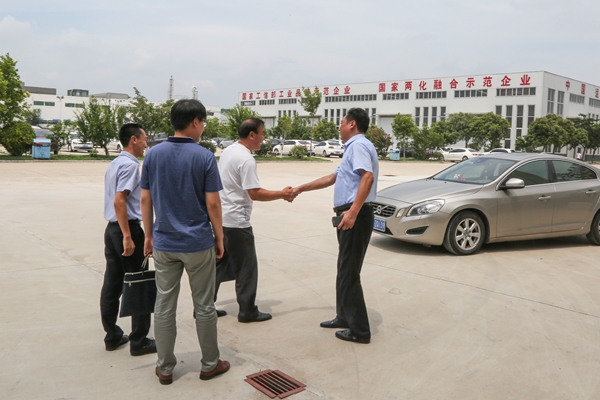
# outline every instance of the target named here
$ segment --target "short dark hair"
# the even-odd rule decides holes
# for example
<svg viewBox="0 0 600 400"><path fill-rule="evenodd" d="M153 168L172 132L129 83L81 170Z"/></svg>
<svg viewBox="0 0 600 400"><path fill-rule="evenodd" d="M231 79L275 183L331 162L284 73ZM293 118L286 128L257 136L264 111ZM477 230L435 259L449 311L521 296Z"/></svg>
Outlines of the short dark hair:
<svg viewBox="0 0 600 400"><path fill-rule="evenodd" d="M250 132L258 133L259 126L264 126L264 121L258 118L250 118L243 121L242 123L238 128L238 134L239 138L243 139L247 138Z"/></svg>
<svg viewBox="0 0 600 400"><path fill-rule="evenodd" d="M124 148L129 146L130 140L133 135L137 138L141 136L143 128L140 124L134 123L128 123L120 127L119 133L119 140Z"/></svg>
<svg viewBox="0 0 600 400"><path fill-rule="evenodd" d="M206 109L200 101L193 99L184 99L176 102L171 109L171 123L175 131L181 131L186 129L196 118L201 122L205 121L207 116Z"/></svg>
<svg viewBox="0 0 600 400"><path fill-rule="evenodd" d="M370 121L368 114L364 109L360 108L352 108L347 111L346 117L346 122L355 121L359 132L365 134L369 127Z"/></svg>

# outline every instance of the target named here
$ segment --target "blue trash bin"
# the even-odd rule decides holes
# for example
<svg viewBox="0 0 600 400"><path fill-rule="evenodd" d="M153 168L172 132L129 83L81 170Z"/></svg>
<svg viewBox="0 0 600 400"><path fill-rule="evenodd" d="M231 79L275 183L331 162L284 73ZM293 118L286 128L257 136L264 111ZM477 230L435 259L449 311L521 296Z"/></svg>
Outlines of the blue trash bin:
<svg viewBox="0 0 600 400"><path fill-rule="evenodd" d="M33 140L32 151L32 157L35 159L50 159L51 140L44 138L37 138Z"/></svg>
<svg viewBox="0 0 600 400"><path fill-rule="evenodd" d="M400 153L398 149L395 149L391 151L389 155L389 159L392 161L399 161L400 159Z"/></svg>

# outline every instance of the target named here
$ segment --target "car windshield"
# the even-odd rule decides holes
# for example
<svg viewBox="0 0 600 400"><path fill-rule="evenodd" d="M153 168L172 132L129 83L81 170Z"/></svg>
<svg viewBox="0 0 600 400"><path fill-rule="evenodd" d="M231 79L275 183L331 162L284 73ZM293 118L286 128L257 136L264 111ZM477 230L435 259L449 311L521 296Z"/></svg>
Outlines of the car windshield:
<svg viewBox="0 0 600 400"><path fill-rule="evenodd" d="M517 161L498 158L484 157L476 157L462 162L451 167L433 176L432 179L470 184L475 184L482 185L491 182L497 178Z"/></svg>

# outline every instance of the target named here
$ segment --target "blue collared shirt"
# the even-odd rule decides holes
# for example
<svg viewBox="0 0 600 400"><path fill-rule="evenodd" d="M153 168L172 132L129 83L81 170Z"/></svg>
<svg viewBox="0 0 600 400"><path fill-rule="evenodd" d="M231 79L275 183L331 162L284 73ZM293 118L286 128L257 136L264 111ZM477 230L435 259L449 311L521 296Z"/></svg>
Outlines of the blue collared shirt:
<svg viewBox="0 0 600 400"><path fill-rule="evenodd" d="M376 150L372 143L366 138L364 134L358 134L349 139L344 145L344 155L341 163L334 172L337 176L334 188L334 207L338 207L346 204L353 203L356 197L361 177L359 173L361 169L367 172L371 172L374 177L374 181L365 202L370 202L375 200L379 168L378 163L378 158Z"/></svg>
<svg viewBox="0 0 600 400"><path fill-rule="evenodd" d="M114 206L115 197L117 192L129 191L130 192L126 199L126 204L128 219L133 219L142 220L141 211L140 164L138 160L131 154L123 150L109 165L105 174L104 216L107 221L112 222L116 222L117 218Z"/></svg>

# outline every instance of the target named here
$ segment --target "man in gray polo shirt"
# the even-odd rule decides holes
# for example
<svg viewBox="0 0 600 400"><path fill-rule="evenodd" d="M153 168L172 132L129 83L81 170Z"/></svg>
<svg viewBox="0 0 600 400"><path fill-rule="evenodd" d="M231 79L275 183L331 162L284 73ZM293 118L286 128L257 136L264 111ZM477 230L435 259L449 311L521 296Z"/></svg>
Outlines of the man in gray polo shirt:
<svg viewBox="0 0 600 400"><path fill-rule="evenodd" d="M107 352L114 350L130 341L130 353L134 356L155 353L156 349L154 340L147 338L151 322L150 314L132 316L132 330L129 336L125 335L120 327L116 324L119 308L119 299L122 293L124 273L139 271L144 258L143 248L145 236L141 226L141 213L140 164L136 157L142 157L146 146L146 134L139 124L125 124L120 128L119 138L124 150L110 163L105 175L104 217L108 222L104 235L105 247L106 269L101 295L101 318L106 335L104 340Z"/></svg>

